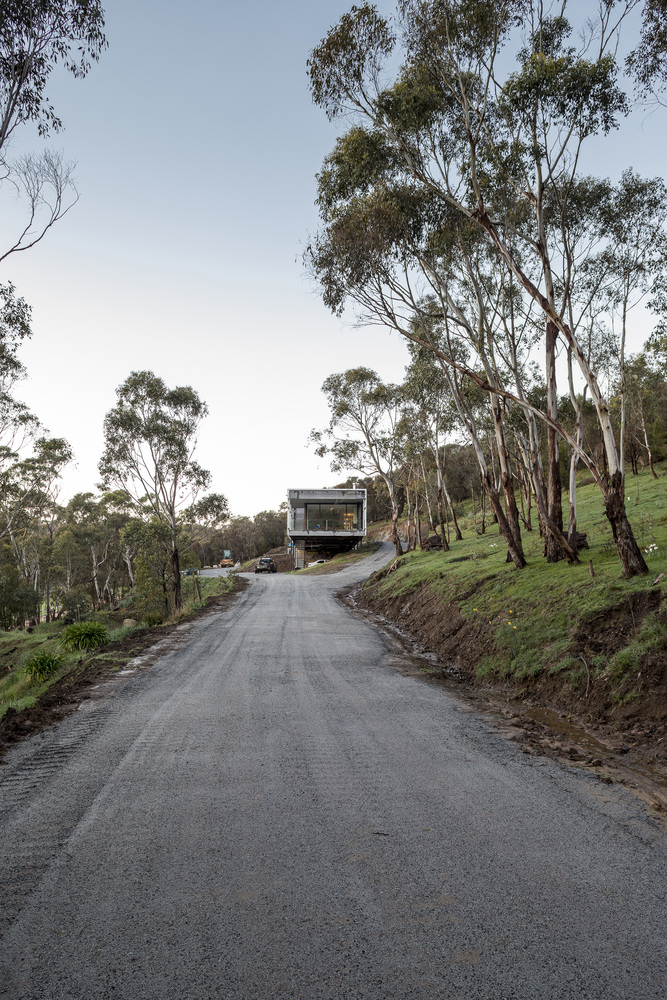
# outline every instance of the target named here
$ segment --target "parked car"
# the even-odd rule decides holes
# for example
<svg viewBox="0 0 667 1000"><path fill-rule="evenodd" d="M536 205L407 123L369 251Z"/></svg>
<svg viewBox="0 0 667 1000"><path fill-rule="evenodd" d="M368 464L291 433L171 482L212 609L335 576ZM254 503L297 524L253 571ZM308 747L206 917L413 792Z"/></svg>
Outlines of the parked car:
<svg viewBox="0 0 667 1000"><path fill-rule="evenodd" d="M269 557L260 557L257 562L254 572L256 573L266 572L273 573L277 572L277 567L275 561Z"/></svg>

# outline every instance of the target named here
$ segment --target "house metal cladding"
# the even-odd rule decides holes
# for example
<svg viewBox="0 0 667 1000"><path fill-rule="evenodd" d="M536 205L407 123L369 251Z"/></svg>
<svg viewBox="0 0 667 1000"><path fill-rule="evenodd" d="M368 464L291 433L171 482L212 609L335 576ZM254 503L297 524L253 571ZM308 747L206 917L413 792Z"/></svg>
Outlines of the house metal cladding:
<svg viewBox="0 0 667 1000"><path fill-rule="evenodd" d="M294 566L305 566L306 552L317 552L323 555L332 555L361 543L366 534L367 502L367 491L363 489L334 489L306 490L290 489L287 494L288 503L287 531L292 547Z"/></svg>

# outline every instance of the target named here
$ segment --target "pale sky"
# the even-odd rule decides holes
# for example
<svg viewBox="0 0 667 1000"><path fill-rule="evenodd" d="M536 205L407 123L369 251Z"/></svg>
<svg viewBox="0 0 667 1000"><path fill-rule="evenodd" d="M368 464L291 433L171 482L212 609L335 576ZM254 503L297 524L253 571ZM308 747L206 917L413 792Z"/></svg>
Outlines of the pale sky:
<svg viewBox="0 0 667 1000"><path fill-rule="evenodd" d="M278 507L288 488L332 486L339 479L306 443L310 429L325 426L329 415L319 387L329 374L362 364L376 369L386 381L400 381L408 353L398 337L380 329L355 329L330 315L302 271L301 253L316 225L315 174L345 123L331 124L310 102L305 65L308 54L351 3L334 0L245 0L191 0L187 7L172 0L107 0L106 11L108 49L83 82L56 72L47 90L66 128L50 142L75 161L80 201L38 246L1 264L0 281L12 280L33 308L34 339L21 350L30 377L15 390L54 434L69 439L77 461L65 474L62 499L94 487L103 442L101 421L115 402L115 389L133 369L151 369L171 386L191 384L211 408L201 432L197 459L213 472L213 489L227 495L234 515ZM664 110L648 118L638 114L590 154L586 169L617 179L629 165L648 177L665 172ZM638 349L648 330L638 331L631 349ZM12 211L3 192L4 227ZM379 8L390 13L394 4L384 1ZM25 133L20 142L39 148Z"/></svg>

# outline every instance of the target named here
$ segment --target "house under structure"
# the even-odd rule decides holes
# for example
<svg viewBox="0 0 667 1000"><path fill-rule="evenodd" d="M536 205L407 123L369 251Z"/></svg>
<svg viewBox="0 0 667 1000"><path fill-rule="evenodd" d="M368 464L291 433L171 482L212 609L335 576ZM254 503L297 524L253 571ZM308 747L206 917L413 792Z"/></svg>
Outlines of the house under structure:
<svg viewBox="0 0 667 1000"><path fill-rule="evenodd" d="M366 534L367 494L366 489L335 489L305 490L289 489L288 494L288 510L287 529L294 568L304 568L307 560L330 557L340 552L349 550L356 546L361 547Z"/></svg>

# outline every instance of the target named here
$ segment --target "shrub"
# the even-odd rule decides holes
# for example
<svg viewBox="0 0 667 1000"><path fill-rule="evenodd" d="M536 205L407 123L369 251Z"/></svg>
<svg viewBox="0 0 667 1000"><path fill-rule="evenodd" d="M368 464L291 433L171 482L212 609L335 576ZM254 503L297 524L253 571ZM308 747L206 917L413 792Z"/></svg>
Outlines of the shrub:
<svg viewBox="0 0 667 1000"><path fill-rule="evenodd" d="M162 623L164 619L164 615L159 613L148 613L143 616L143 621L147 627L152 627L158 625Z"/></svg>
<svg viewBox="0 0 667 1000"><path fill-rule="evenodd" d="M80 650L93 649L105 644L108 640L107 628L103 623L91 621L87 622L78 622L68 625L62 632L60 636L60 642L65 650Z"/></svg>
<svg viewBox="0 0 667 1000"><path fill-rule="evenodd" d="M56 672L61 662L62 658L60 654L50 651L42 651L35 654L26 661L25 666L26 671L33 680L43 680L47 677Z"/></svg>

